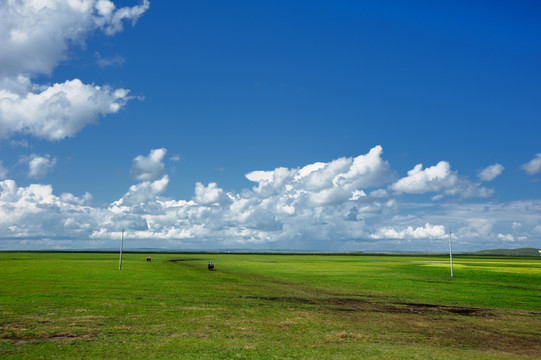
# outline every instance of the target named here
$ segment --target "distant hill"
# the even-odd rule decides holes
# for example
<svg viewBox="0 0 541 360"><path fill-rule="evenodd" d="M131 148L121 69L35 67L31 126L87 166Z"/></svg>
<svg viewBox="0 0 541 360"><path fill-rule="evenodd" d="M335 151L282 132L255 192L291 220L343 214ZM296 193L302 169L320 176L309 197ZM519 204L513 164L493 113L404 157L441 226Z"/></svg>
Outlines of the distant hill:
<svg viewBox="0 0 541 360"><path fill-rule="evenodd" d="M538 249L534 248L518 248L516 249L496 249L484 250L468 253L466 254L477 255L486 255L509 256L539 256Z"/></svg>

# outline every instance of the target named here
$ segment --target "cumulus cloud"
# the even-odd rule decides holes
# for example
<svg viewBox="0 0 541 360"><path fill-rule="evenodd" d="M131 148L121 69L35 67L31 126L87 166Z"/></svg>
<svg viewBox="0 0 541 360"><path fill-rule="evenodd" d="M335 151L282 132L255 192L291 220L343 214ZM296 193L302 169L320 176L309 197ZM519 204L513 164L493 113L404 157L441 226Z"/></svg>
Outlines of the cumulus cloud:
<svg viewBox="0 0 541 360"><path fill-rule="evenodd" d="M127 193L119 200L113 203L113 207L120 207L124 206L127 211L129 207L138 206L152 206L158 195L163 193L166 191L169 180L168 176L166 175L160 179L153 181L145 181L135 185L132 185Z"/></svg>
<svg viewBox="0 0 541 360"><path fill-rule="evenodd" d="M41 1L23 0L14 0L0 2L0 48L4 49L0 53L0 77L6 77L17 76L21 74L50 74L53 69L61 61L66 59L68 48L74 44L82 44L88 35L98 28L108 35L112 35L123 30L123 20L134 22L149 8L149 2L145 0L139 5L117 9L111 1L105 0L82 0L78 1L60 0Z"/></svg>
<svg viewBox="0 0 541 360"><path fill-rule="evenodd" d="M534 175L540 172L541 172L541 153L537 153L534 158L527 163L524 164L520 167L529 175Z"/></svg>
<svg viewBox="0 0 541 360"><path fill-rule="evenodd" d="M76 79L49 87L37 92L28 92L22 96L6 90L0 90L0 137L8 137L16 133L25 134L53 141L75 136L78 132L88 124L95 123L99 116L118 112L130 98L127 90L83 84L80 80Z"/></svg>
<svg viewBox="0 0 541 360"><path fill-rule="evenodd" d="M437 165L424 169L422 164L417 164L412 170L408 171L408 176L399 180L390 187L393 190L408 193L416 194L430 192L439 192L445 189L454 189L458 183L458 177L455 172L451 172L449 163L445 161L440 161Z"/></svg>
<svg viewBox="0 0 541 360"><path fill-rule="evenodd" d="M11 180L0 180L0 247L9 248L8 239L47 239L49 246L62 246L64 239L84 239L80 247L109 247L120 239L122 228L126 228L130 246L183 249L220 249L227 248L327 250L415 250L446 251L446 228L452 228L458 251L489 248L520 240L522 246L533 245L540 231L541 201L448 203L403 201L409 197L385 190L395 177L378 146L366 154L353 158L343 158L297 167L252 172L246 175L255 183L252 188L234 192L224 190L217 183L195 184L194 195L188 200L178 200L167 197L169 177L148 164L161 164L166 154L166 149L156 149L134 162L144 176L116 201L104 207L92 206L92 195L77 196L70 194L55 195L51 186L35 184L20 188ZM34 248L43 243L36 240Z"/></svg>
<svg viewBox="0 0 541 360"><path fill-rule="evenodd" d="M199 204L206 205L216 204L231 200L231 197L226 194L216 183L210 183L206 187L202 184L198 182L197 184L196 182L194 201Z"/></svg>
<svg viewBox="0 0 541 360"><path fill-rule="evenodd" d="M92 228L96 228L96 221L100 218L99 214L100 210L91 207L86 204L92 197L87 193L82 199L69 194L64 194L60 196L55 196L50 185L33 184L26 187L18 187L13 180L5 180L0 182L0 238L31 238L35 237L48 238L75 238L81 236L89 236Z"/></svg>
<svg viewBox="0 0 541 360"><path fill-rule="evenodd" d="M503 165L497 163L492 165L491 165L483 169L478 172L478 176L481 181L489 182L493 180L502 173L504 169Z"/></svg>
<svg viewBox="0 0 541 360"><path fill-rule="evenodd" d="M440 193L433 198L434 200L439 199L444 195L458 195L464 198L477 197L488 197L493 194L493 190L482 187L464 178L459 177L456 171L452 171L449 163L445 161L441 161L436 165L423 169L423 164L417 164L412 170L408 171L408 176L400 179L389 187L390 189L400 193L417 194L422 194L430 192L436 193Z"/></svg>
<svg viewBox="0 0 541 360"><path fill-rule="evenodd" d="M427 223L422 227L418 227L414 228L411 226L401 230L397 230L392 227L386 227L379 229L376 233L369 235L373 239L440 239L445 238L446 234L444 226L440 225L432 225Z"/></svg>
<svg viewBox="0 0 541 360"><path fill-rule="evenodd" d="M239 193L227 192L214 183L206 185L197 182L192 200L174 200L164 197L169 181L168 175L163 175L163 161L167 149L155 149L147 156L137 156L133 162L134 176L142 182L132 185L124 195L105 209L89 207L88 202L83 203L90 195L75 199L66 193L59 197L52 195L52 187L16 188L14 182L7 183L6 197L15 196L13 200L0 205L4 210L12 207L22 193L39 191L45 195L40 197L28 196L26 202L33 198L37 201L19 209L26 217L20 219L21 224L45 204L43 198L49 199L45 203L55 203L58 215L70 218L68 227L56 227L57 234L74 235L73 228L80 224L79 231L87 231L88 237L95 240L115 239L120 227L127 227L131 237L142 239L155 239L202 242L212 241L223 246L239 246L271 244L277 242L290 242L294 239L309 239L321 241L358 238L367 235L365 220L394 205L382 197L370 198L362 188L374 187L388 182L392 175L388 163L381 159L382 147L376 147L367 154L352 158L344 158L294 169L280 168L268 171L251 173L247 176L258 184L252 189L245 189ZM74 218L73 207L80 207L75 213L87 214L89 223L83 226L81 222L85 217ZM35 235L50 223L45 219L41 226L35 225ZM0 227L0 237L10 236L11 232ZM70 209L65 214L62 209Z"/></svg>
<svg viewBox="0 0 541 360"><path fill-rule="evenodd" d="M258 187L254 188L255 193L267 196L271 194L286 193L293 198L302 198L315 204L327 204L343 202L353 197L360 197L360 188L370 188L389 182L394 176L389 164L381 158L383 151L382 147L378 145L370 150L368 154L358 156L354 158L340 158L327 163L320 162L307 165L299 169L278 168L270 171L255 171L245 175L248 180L258 183Z"/></svg>
<svg viewBox="0 0 541 360"><path fill-rule="evenodd" d="M151 150L148 156L140 155L133 159L132 167L130 172L133 177L138 180L143 181L152 181L161 178L163 175L165 170L163 160L167 152L165 148Z"/></svg>
<svg viewBox="0 0 541 360"><path fill-rule="evenodd" d="M27 157L23 157L20 162L21 163L28 165L27 177L37 179L42 177L53 169L56 164L56 158L51 158L49 154L42 156L34 154Z"/></svg>
<svg viewBox="0 0 541 360"><path fill-rule="evenodd" d="M50 140L59 140L74 135L87 125L96 122L99 116L118 112L130 98L126 89L114 89L104 86L83 84L78 78L53 85L38 85L32 83L32 77L42 74L48 75L62 61L67 59L68 50L71 46L83 44L87 36L97 29L101 30L107 34L112 35L122 30L124 20L135 22L149 7L148 1L144 0L140 5L117 9L113 3L107 0L84 0L78 1L58 0L46 1L15 0L0 2L0 84L0 137L7 138L16 134L30 135L39 138Z"/></svg>

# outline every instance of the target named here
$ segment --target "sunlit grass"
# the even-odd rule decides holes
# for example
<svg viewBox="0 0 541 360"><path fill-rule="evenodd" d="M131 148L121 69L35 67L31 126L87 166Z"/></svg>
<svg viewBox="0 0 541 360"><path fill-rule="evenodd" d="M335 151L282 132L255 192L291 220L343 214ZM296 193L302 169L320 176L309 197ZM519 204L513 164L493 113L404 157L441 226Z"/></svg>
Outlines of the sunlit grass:
<svg viewBox="0 0 541 360"><path fill-rule="evenodd" d="M212 359L251 358L258 359L297 358L302 359L409 358L538 358L541 354L541 280L539 274L541 262L534 258L503 258L455 257L455 277L450 278L448 258L435 256L256 255L226 254L152 254L152 262L145 262L146 254L124 254L123 271L118 271L118 254L22 253L0 253L0 357L5 358L159 358ZM207 261L216 263L216 271L207 271Z"/></svg>

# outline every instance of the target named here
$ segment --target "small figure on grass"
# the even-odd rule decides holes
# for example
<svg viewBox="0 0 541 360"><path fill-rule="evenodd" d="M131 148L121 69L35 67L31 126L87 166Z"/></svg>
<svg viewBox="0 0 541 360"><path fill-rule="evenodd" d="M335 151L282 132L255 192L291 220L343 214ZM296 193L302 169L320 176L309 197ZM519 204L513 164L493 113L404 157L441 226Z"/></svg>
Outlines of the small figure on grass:
<svg viewBox="0 0 541 360"><path fill-rule="evenodd" d="M208 262L208 270L210 271L214 270L214 264L212 262Z"/></svg>
<svg viewBox="0 0 541 360"><path fill-rule="evenodd" d="M147 262L151 261L151 257L149 256L147 256L146 259Z"/></svg>

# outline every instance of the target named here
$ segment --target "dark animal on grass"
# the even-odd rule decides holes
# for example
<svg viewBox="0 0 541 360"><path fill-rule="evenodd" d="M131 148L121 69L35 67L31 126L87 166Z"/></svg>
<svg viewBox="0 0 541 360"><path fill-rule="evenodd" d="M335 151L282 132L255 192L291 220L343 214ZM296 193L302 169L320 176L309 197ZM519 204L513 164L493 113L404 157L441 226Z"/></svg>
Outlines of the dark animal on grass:
<svg viewBox="0 0 541 360"><path fill-rule="evenodd" d="M214 264L212 262L208 262L208 270L210 271L214 270Z"/></svg>
<svg viewBox="0 0 541 360"><path fill-rule="evenodd" d="M151 261L151 257L149 255L146 259L147 263L149 261Z"/></svg>

